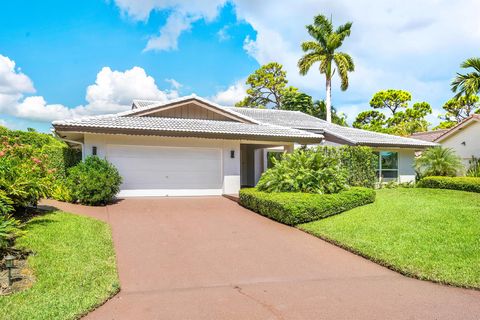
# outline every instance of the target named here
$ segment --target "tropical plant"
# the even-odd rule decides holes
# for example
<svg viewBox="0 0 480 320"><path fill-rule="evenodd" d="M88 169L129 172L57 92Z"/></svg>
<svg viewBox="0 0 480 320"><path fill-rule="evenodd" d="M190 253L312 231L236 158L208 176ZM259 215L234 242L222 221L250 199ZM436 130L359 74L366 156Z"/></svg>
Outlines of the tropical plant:
<svg viewBox="0 0 480 320"><path fill-rule="evenodd" d="M241 101L236 104L237 107L263 108L271 107L269 108L280 109L281 107L284 94L290 91L296 91L297 89L293 87L287 87L288 81L286 77L286 73L281 64L275 62L271 62L262 66L253 73L247 78L246 83L249 87L247 90L247 96Z"/></svg>
<svg viewBox="0 0 480 320"><path fill-rule="evenodd" d="M446 148L439 146L437 147L432 147L425 150L419 157L415 159L415 168L418 174L422 178L428 176L455 176L463 170L463 166L460 157L450 148Z"/></svg>
<svg viewBox="0 0 480 320"><path fill-rule="evenodd" d="M307 53L298 61L299 70L301 75L306 75L314 63L320 63L319 69L321 74L325 74L326 84L326 120L332 123L331 100L331 89L332 79L337 69L341 82L341 90L344 91L348 89L349 82L348 73L354 71L355 66L353 60L349 54L336 51L342 46L344 39L350 35L352 23L351 22L341 25L334 31L332 21L327 18L323 15L318 15L314 17L314 23L305 27L313 40L304 42L301 45L302 50Z"/></svg>
<svg viewBox="0 0 480 320"><path fill-rule="evenodd" d="M96 156L90 156L75 166L69 169L67 180L66 184L70 191L70 195L73 201L77 201L83 204L90 205L104 205L112 201L119 190L122 179L117 169L109 162Z"/></svg>
<svg viewBox="0 0 480 320"><path fill-rule="evenodd" d="M461 64L461 68L468 69L472 68L474 70L465 74L457 73L456 77L451 83L451 88L454 93L457 93L456 98L463 96L475 95L479 92L480 88L480 58L474 57L466 60Z"/></svg>
<svg viewBox="0 0 480 320"><path fill-rule="evenodd" d="M297 149L292 154L285 154L280 161L272 158L274 164L273 168L268 169L262 176L257 185L258 190L268 192L295 192L318 193L322 194L327 193L336 193L347 188L347 172L346 168L342 167L340 158L338 154L339 151L333 148L321 148L314 150Z"/></svg>
<svg viewBox="0 0 480 320"><path fill-rule="evenodd" d="M480 177L480 159L473 156L472 157L469 161L469 167L467 171L466 175L470 177Z"/></svg>
<svg viewBox="0 0 480 320"><path fill-rule="evenodd" d="M370 106L375 109L386 109L390 110L393 115L402 108L407 108L408 104L411 99L411 94L408 92L403 90L389 89L387 90L383 90L376 93L372 98L370 102Z"/></svg>

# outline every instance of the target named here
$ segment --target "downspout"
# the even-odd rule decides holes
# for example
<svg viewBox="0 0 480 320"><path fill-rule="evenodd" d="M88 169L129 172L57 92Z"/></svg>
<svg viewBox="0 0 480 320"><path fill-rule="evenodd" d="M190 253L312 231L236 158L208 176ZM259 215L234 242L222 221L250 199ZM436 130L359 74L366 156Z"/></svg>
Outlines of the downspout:
<svg viewBox="0 0 480 320"><path fill-rule="evenodd" d="M53 134L57 136L57 137L63 141L67 142L68 143L77 144L81 146L82 162L85 158L85 152L84 143L82 142L72 140L68 139L66 139L58 134L55 130L52 129Z"/></svg>

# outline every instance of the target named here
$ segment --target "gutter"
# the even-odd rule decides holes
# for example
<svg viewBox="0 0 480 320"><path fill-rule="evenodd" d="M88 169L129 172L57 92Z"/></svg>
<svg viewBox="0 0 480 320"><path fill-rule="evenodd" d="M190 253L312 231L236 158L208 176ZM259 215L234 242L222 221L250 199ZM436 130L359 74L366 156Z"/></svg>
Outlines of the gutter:
<svg viewBox="0 0 480 320"><path fill-rule="evenodd" d="M76 141L68 139L66 139L58 134L53 128L52 130L51 130L53 134L63 141L67 142L68 143L80 145L81 147L82 160L86 159L85 158L85 147L83 142Z"/></svg>

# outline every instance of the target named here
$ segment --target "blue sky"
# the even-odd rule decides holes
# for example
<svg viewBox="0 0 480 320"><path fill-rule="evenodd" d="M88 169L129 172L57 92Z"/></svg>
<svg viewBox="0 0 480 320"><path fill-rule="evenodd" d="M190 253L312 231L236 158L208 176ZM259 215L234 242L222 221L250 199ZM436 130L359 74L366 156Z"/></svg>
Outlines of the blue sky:
<svg viewBox="0 0 480 320"><path fill-rule="evenodd" d="M299 76L295 65L300 55L299 43L308 38L304 28L316 13L332 14L335 23L354 21L352 36L345 43L344 50L354 57L358 69L351 77L351 86L347 92L340 92L337 83L333 93L334 105L352 121L356 113L368 108L368 100L378 90L390 88L406 89L412 92L414 101L428 101L435 109L434 122L443 102L450 97L449 84L462 60L478 54L479 27L475 13L480 9L476 1L462 0L456 2L427 0L419 5L416 1L404 1L401 5L380 1L337 2L323 1L225 1L125 0L49 1L4 1L0 15L0 123L19 130L30 126L43 131L49 130L51 120L64 117L98 114L124 110L133 98L154 98L163 100L194 93L228 105L242 97L245 89L243 83L246 77L263 63L278 61L284 65L291 83L317 98L324 98L324 80L313 71L306 77Z"/></svg>

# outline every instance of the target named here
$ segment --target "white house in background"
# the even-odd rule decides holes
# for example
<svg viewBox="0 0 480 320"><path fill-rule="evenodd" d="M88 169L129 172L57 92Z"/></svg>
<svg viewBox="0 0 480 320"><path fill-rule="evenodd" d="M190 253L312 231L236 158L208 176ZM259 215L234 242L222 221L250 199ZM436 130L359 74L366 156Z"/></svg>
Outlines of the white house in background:
<svg viewBox="0 0 480 320"><path fill-rule="evenodd" d="M480 156L480 115L475 113L450 129L444 132L433 141L436 142L445 147L452 148L462 159L465 165L468 165L468 162L473 156L479 158Z"/></svg>
<svg viewBox="0 0 480 320"><path fill-rule="evenodd" d="M436 144L428 142L338 126L296 111L225 107L193 95L161 103L156 101L134 100L131 111L115 114L52 122L56 134L71 145L82 148L82 156L97 155L105 158L116 166L123 177L120 196L180 196L233 194L238 192L241 186L254 186L268 166L268 154L279 150L289 152L299 145L365 145L373 147L380 153L379 174L387 180L411 181L416 176L412 166L415 152Z"/></svg>

